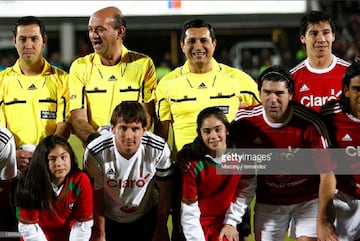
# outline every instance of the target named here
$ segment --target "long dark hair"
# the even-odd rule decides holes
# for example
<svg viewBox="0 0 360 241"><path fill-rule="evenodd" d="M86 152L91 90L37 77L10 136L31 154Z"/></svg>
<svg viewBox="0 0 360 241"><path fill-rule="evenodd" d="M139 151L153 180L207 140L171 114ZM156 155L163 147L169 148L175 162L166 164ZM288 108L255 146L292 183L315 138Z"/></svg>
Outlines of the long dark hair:
<svg viewBox="0 0 360 241"><path fill-rule="evenodd" d="M51 185L52 181L48 163L48 154L58 145L62 146L70 154L71 162L71 169L70 173L78 171L79 169L76 162L75 154L67 140L62 137L54 135L50 135L43 139L36 148L31 159L30 164L26 171L19 178L15 194L15 205L27 209L52 209L51 200L53 196L53 191Z"/></svg>
<svg viewBox="0 0 360 241"><path fill-rule="evenodd" d="M219 120L224 124L227 131L231 130L230 129L230 124L226 117L224 113L220 108L216 107L207 107L200 112L197 117L197 137L194 139L193 146L203 155L208 153L208 149L203 140L202 141L201 131L201 127L205 119L206 119L212 116ZM228 134L226 141L227 147L231 147L231 141L230 134Z"/></svg>

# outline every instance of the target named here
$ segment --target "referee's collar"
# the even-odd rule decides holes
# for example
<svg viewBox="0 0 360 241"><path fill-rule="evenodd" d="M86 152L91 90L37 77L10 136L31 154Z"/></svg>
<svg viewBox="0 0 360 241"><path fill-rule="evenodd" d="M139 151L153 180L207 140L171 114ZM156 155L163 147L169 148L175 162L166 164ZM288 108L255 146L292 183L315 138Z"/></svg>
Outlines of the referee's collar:
<svg viewBox="0 0 360 241"><path fill-rule="evenodd" d="M39 74L42 75L51 75L53 72L53 70L51 66L44 57L44 66L41 73ZM22 70L21 72L20 66L19 59L18 59L12 68L13 71L19 74L22 74L23 76Z"/></svg>
<svg viewBox="0 0 360 241"><path fill-rule="evenodd" d="M187 59L183 66L182 70L182 74L190 73L191 72L190 69L190 64L188 60ZM213 58L212 59L212 71L220 71L221 69L221 68L218 62Z"/></svg>
<svg viewBox="0 0 360 241"><path fill-rule="evenodd" d="M119 63L117 64L122 63L128 63L129 61L129 56L128 52L129 52L127 48L123 45L122 44L121 58ZM93 61L94 64L99 65L104 65L101 63L101 59L99 54L95 53L94 53L95 55Z"/></svg>

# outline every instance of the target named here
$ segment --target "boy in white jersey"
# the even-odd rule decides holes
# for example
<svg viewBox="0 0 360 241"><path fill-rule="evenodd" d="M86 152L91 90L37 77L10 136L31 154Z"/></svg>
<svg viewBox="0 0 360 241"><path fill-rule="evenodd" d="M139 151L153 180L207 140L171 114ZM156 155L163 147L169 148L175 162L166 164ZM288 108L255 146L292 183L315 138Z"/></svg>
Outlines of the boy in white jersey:
<svg viewBox="0 0 360 241"><path fill-rule="evenodd" d="M94 180L94 227L92 240L113 241L121 239L128 240L163 240L169 240L167 225L167 221L171 205L172 195L172 183L173 166L170 149L162 138L146 131L147 122L145 109L137 101L124 101L114 108L110 123L112 131L97 138L86 147L84 158L84 165L88 173ZM156 183L158 191L155 187Z"/></svg>

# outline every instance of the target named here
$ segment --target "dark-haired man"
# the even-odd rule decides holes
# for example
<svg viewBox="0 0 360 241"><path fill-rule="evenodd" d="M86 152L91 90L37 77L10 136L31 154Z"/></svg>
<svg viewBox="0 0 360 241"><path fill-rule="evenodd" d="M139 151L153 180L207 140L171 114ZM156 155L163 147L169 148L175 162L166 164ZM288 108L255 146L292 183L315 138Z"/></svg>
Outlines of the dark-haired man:
<svg viewBox="0 0 360 241"><path fill-rule="evenodd" d="M254 107L243 108L239 110L231 126L230 131L234 144L240 148L248 148L261 149L268 148L289 150L290 155L295 153L291 150L316 149L325 150L319 155L311 152L306 160L302 159L299 160L305 168L303 173L284 175L274 166L268 175L257 175L256 200L254 222L255 240L260 241L274 241L283 240L291 221L293 225L292 232L298 241L317 241L317 223L318 211L323 210L329 203L328 197L334 194L335 186L335 177L331 171L335 168L329 154L325 151L328 147L328 134L324 124L315 112L306 107L292 101L294 90L294 81L289 72L279 66L272 66L262 72L258 78L258 87L262 104ZM322 166L320 177L309 170L318 168Z"/></svg>
<svg viewBox="0 0 360 241"><path fill-rule="evenodd" d="M184 23L182 30L180 44L182 51L187 59L184 65L177 68L163 77L160 81L156 90L156 114L160 124L155 127L155 132L166 140L168 139L169 128L171 123L174 136L174 151L180 151L184 145L193 141L196 136L196 122L197 116L205 107L216 106L223 110L230 122L233 119L239 106L250 106L260 103L256 88L256 83L249 75L242 71L217 62L213 57L217 42L214 29L210 24L201 19L193 19ZM244 229L241 233L243 237L250 235L250 221L243 225ZM173 220L174 229L177 233L177 223L176 216ZM174 211L173 215L177 215L177 211ZM250 220L249 216L245 219Z"/></svg>
<svg viewBox="0 0 360 241"><path fill-rule="evenodd" d="M172 184L173 164L171 158L171 152L167 144L162 138L147 131L147 115L142 105L136 101L124 101L115 107L110 120L112 133L107 133L95 139L87 146L84 157L84 165L88 173L94 180L94 227L91 241L106 241L129 240L156 241L169 241L167 222L172 200L173 188Z"/></svg>
<svg viewBox="0 0 360 241"><path fill-rule="evenodd" d="M332 45L335 40L335 25L329 16L323 12L315 11L311 11L300 20L300 41L306 48L307 58L294 67L290 71L295 81L294 96L294 100L314 110L319 111L321 106L331 100L339 99L341 95L341 81L346 69L350 64L346 61L335 56L332 52Z"/></svg>
<svg viewBox="0 0 360 241"><path fill-rule="evenodd" d="M339 168L336 172L337 186L338 192L334 195L335 219L335 228L328 222L329 220L323 220L323 228L318 240L329 240L337 234L340 240L360 240L360 174L359 158L360 138L360 62L355 62L349 66L344 75L342 85L342 94L339 101L332 102L327 104L321 108L320 112L327 126L335 147L339 151L337 160Z"/></svg>
<svg viewBox="0 0 360 241"><path fill-rule="evenodd" d="M40 141L47 136L51 134L55 134L68 138L70 133L70 126L68 122L69 114L68 101L69 103L68 82L68 74L64 71L50 64L43 56L43 52L48 40L44 24L39 18L32 16L18 18L14 26L13 33L13 42L18 53L19 57L15 64L0 72L0 102L1 106L0 117L0 124L8 128L15 138L17 166L22 173L28 166L32 156L32 152ZM2 215L1 218L6 218L5 222L9 225L13 224L17 225L17 220L11 221L11 216L6 216ZM7 203L9 198L3 193L0 195L6 198Z"/></svg>

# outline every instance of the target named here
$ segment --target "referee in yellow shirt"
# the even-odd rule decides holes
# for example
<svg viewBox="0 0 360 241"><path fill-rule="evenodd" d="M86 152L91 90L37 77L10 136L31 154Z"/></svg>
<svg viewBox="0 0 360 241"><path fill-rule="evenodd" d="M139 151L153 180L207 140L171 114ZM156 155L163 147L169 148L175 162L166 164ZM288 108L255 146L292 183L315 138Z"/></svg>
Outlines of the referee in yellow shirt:
<svg viewBox="0 0 360 241"><path fill-rule="evenodd" d="M8 128L15 138L17 166L21 172L25 170L29 164L34 148L42 139L51 134L55 134L68 138L70 133L70 124L68 123L69 113L68 103L69 99L68 86L68 74L64 71L56 67L49 64L47 60L43 57L43 52L48 40L44 24L39 18L31 16L25 16L16 21L13 31L13 42L18 53L19 57L15 64L0 72L0 125ZM4 231L12 231L17 230L17 220L15 216L11 214L11 210L9 200L6 192L10 192L9 186L9 182L2 182L6 187L1 186L0 197L6 197L4 203L2 198L0 202L0 228Z"/></svg>
<svg viewBox="0 0 360 241"><path fill-rule="evenodd" d="M156 90L156 112L159 122L156 126L155 133L161 136L167 140L169 131L169 125L172 124L175 150L180 150L184 145L193 141L196 136L196 119L200 111L207 107L214 106L218 107L223 110L230 122L233 119L240 105L246 106L255 105L260 103L258 95L257 84L249 75L242 71L217 62L213 57L217 41L213 27L208 23L200 19L194 19L185 23L182 29L180 44L183 52L187 59L184 65L175 69L160 80ZM173 208L173 224L174 228L172 240L184 240L180 231L177 206ZM242 219L245 220L239 230L244 238L250 234L250 220L249 216Z"/></svg>
<svg viewBox="0 0 360 241"><path fill-rule="evenodd" d="M70 90L70 107L73 129L76 135L86 144L90 142L99 135L98 130L110 126L110 119L112 111L120 102L125 100L132 101L139 101L143 104L148 114L149 126L151 126L151 120L154 115L154 92L157 82L154 64L150 57L137 52L128 50L123 44L126 31L126 24L124 16L118 8L114 7L108 7L99 10L92 15L89 20L88 27L89 37L95 51L96 52L77 59L72 63L70 70L69 84Z"/></svg>

